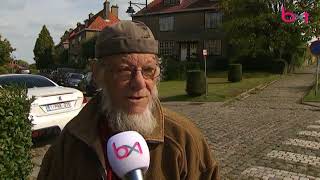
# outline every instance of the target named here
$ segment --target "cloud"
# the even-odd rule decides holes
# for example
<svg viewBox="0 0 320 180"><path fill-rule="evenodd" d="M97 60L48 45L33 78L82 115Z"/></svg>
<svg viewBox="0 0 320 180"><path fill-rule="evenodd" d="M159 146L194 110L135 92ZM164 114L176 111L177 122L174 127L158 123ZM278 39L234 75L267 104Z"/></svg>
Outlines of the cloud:
<svg viewBox="0 0 320 180"><path fill-rule="evenodd" d="M12 11L24 9L26 4L26 0L1 0L0 12L1 11Z"/></svg>
<svg viewBox="0 0 320 180"><path fill-rule="evenodd" d="M0 13L0 34L9 40L12 46L18 50L14 54L17 58L26 60L29 62L33 62L33 48L37 37L40 32L43 25L46 25L56 45L64 33L64 32L70 28L74 28L77 22L83 22L91 12L95 14L102 10L104 0L94 1L90 0L16 0L1 0ZM119 19L132 19L125 12L129 5L129 0L110 0L110 4L113 5L117 4L119 8Z"/></svg>

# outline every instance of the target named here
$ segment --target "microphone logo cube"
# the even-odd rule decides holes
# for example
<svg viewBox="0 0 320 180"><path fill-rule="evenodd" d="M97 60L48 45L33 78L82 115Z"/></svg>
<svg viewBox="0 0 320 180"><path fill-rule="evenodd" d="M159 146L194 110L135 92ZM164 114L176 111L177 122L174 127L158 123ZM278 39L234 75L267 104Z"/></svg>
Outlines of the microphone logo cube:
<svg viewBox="0 0 320 180"><path fill-rule="evenodd" d="M140 142L135 142L133 146L127 145L123 145L119 147L116 147L116 144L113 142L112 146L114 154L116 155L117 159L121 160L126 158L133 152L140 154L143 154L142 148L141 147L139 143Z"/></svg>

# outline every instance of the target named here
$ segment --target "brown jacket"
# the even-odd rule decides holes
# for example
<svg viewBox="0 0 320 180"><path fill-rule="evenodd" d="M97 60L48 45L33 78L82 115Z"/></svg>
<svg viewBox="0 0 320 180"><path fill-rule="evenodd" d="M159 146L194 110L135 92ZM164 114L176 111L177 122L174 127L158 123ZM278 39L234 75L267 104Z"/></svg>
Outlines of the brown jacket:
<svg viewBox="0 0 320 180"><path fill-rule="evenodd" d="M151 136L144 136L148 144L150 151L150 166L144 178L148 180L173 180L177 179L198 180L220 179L217 161L212 158L211 152L204 138L196 127L187 119L167 109L161 107L159 102L154 113L159 125ZM38 180L96 180L105 179L105 171L106 167L103 150L99 136L99 121L102 117L97 112L98 106L98 102L97 98L93 98L82 110L64 129L57 141L48 150L42 162Z"/></svg>

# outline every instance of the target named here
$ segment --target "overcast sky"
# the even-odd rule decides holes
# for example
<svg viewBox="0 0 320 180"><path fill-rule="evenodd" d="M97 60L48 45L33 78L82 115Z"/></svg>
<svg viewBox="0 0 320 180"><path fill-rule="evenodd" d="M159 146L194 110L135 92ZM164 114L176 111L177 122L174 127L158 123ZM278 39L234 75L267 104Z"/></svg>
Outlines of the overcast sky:
<svg viewBox="0 0 320 180"><path fill-rule="evenodd" d="M46 25L56 45L66 29L75 27L77 22L82 22L87 18L89 13L91 12L95 14L103 9L103 2L106 0L0 0L0 34L9 40L13 48L18 49L12 54L18 59L23 59L30 63L33 63L33 50L37 36L40 32L43 25ZM118 4L119 8L119 17L121 20L126 19L131 19L125 12L129 4L129 0L110 0L110 5Z"/></svg>

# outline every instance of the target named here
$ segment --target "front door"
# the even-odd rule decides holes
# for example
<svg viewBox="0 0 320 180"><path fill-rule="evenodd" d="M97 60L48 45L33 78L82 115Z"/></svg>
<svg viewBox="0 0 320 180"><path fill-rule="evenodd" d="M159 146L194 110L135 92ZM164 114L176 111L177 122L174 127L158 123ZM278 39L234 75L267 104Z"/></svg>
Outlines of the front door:
<svg viewBox="0 0 320 180"><path fill-rule="evenodd" d="M184 61L191 58L197 58L197 43L195 42L190 42L186 43L181 43L180 46L180 60L183 61Z"/></svg>
<svg viewBox="0 0 320 180"><path fill-rule="evenodd" d="M193 58L197 58L197 43L190 43L190 57Z"/></svg>
<svg viewBox="0 0 320 180"><path fill-rule="evenodd" d="M188 44L186 43L182 43L180 46L180 60L182 61L186 61L187 60L188 50Z"/></svg>

